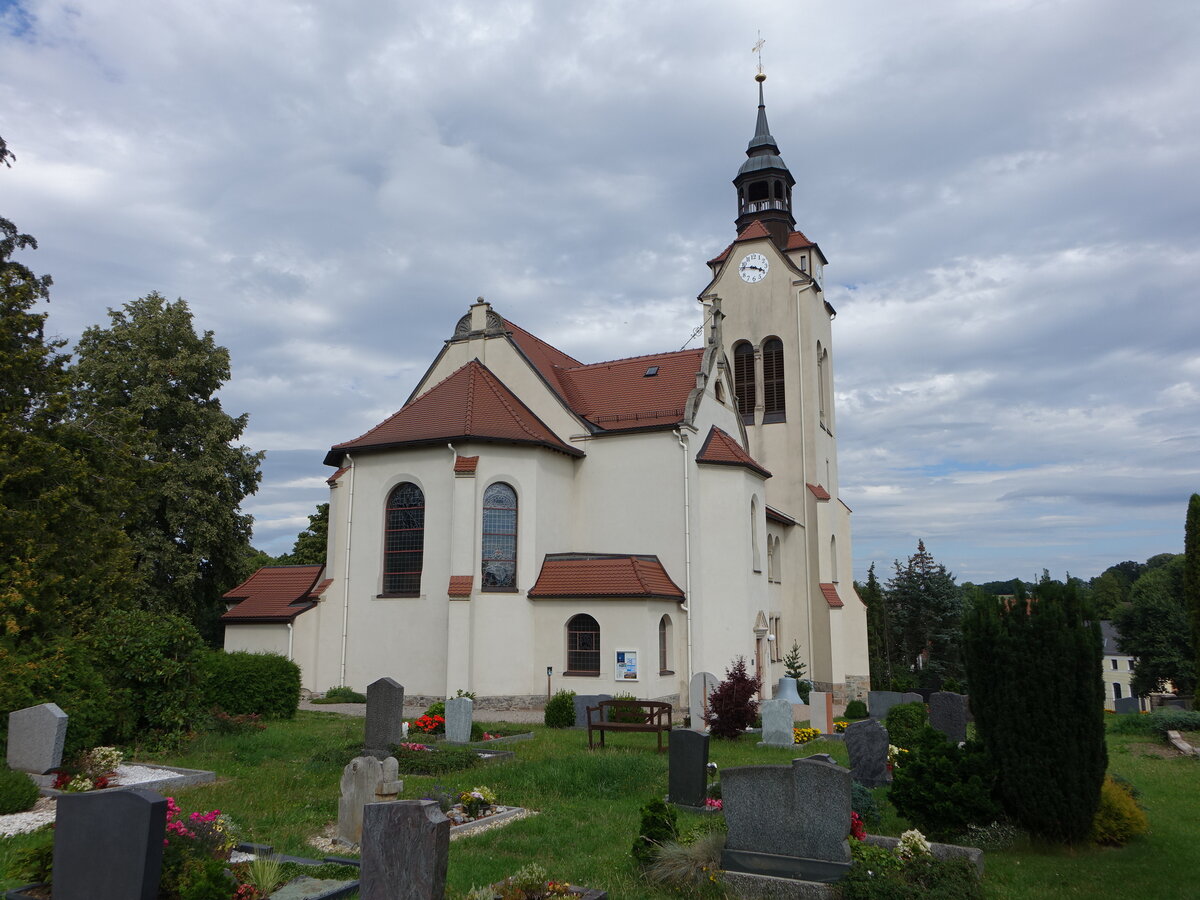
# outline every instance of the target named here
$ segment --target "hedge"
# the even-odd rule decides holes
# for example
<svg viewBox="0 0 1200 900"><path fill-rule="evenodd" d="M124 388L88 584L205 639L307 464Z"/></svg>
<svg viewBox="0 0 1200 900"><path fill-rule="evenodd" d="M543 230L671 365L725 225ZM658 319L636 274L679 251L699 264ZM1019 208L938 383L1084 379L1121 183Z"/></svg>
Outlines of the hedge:
<svg viewBox="0 0 1200 900"><path fill-rule="evenodd" d="M215 706L232 715L255 713L268 718L293 718L299 705L301 681L299 665L278 654L214 651L207 655L203 667L206 673L204 698L207 707Z"/></svg>

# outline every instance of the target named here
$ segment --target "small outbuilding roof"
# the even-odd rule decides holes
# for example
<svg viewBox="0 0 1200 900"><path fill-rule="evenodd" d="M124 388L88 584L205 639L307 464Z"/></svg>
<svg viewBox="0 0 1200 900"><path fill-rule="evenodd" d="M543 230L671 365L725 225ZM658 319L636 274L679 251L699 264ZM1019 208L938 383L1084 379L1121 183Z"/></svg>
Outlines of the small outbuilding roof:
<svg viewBox="0 0 1200 900"><path fill-rule="evenodd" d="M323 578L325 567L321 565L301 565L297 566L274 566L262 567L241 584L224 594L224 600L238 604L222 615L221 620L228 624L280 623L290 621L314 606L323 591L327 589L332 580Z"/></svg>
<svg viewBox="0 0 1200 900"><path fill-rule="evenodd" d="M576 553L547 554L536 582L527 595L530 599L555 598L667 599L682 602L685 598L684 593L670 577L656 555L636 555Z"/></svg>

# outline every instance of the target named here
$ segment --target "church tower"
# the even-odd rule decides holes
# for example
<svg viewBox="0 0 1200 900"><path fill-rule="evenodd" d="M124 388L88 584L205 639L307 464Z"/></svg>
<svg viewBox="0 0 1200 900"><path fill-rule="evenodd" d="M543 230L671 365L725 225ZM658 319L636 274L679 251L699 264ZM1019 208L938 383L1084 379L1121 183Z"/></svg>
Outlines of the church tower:
<svg viewBox="0 0 1200 900"><path fill-rule="evenodd" d="M795 181L768 126L764 93L765 74L757 74L759 100L755 130L733 183L737 196L736 239L709 263L714 278L699 297L707 315L714 299L720 299L723 339L750 455L774 475L764 484L768 559L766 575L772 609L762 611L771 628L771 659L778 660L798 641L811 678L836 690L862 688L869 673L865 607L853 588L849 508L840 500L833 381L832 322L836 313L825 297L822 280L827 261L819 246L796 227L793 204ZM772 665L761 672L765 682L783 671Z"/></svg>

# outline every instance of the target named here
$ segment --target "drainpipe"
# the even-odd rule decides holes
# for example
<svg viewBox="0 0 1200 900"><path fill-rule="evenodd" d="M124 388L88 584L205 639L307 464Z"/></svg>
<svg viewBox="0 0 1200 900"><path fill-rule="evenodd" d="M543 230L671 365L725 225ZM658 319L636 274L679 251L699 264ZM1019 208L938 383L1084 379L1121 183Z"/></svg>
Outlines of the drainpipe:
<svg viewBox="0 0 1200 900"><path fill-rule="evenodd" d="M292 662L293 658L293 622L287 622L288 636L288 646L287 659Z"/></svg>
<svg viewBox="0 0 1200 900"><path fill-rule="evenodd" d="M674 432L683 451L684 525L685 584L685 603L683 607L685 614L687 645L687 683L689 690L693 672L693 642L691 608L691 564L690 541L690 499L688 441L680 428ZM694 716L694 712L689 709L689 713Z"/></svg>
<svg viewBox="0 0 1200 900"><path fill-rule="evenodd" d="M344 558L345 569L343 582L344 586L340 671L339 686L346 687L346 671L349 603L350 599L351 547L355 466L351 457L348 453L345 460L348 464L349 472L345 551Z"/></svg>

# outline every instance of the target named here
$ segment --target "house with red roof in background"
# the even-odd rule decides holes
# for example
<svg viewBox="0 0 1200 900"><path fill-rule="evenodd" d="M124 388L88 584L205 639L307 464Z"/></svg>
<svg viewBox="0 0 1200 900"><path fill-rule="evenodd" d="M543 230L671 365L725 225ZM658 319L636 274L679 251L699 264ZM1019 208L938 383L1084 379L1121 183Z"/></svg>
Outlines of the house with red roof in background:
<svg viewBox="0 0 1200 900"><path fill-rule="evenodd" d="M822 291L825 254L794 225L792 177L768 128L760 72L757 127L734 183L738 205L735 240L708 263L709 278L699 297L704 347L584 364L518 326L480 297L461 317L420 382L397 412L364 434L333 446L324 459L332 469L327 566L267 567L227 595L225 648L284 652L300 664L304 688L318 692L339 684L362 690L377 677L392 676L413 696L440 698L471 690L479 705L532 706L545 701L547 681L580 694L625 693L688 704L690 676L707 671L720 677L739 655L763 678L765 698L784 671L783 658L795 641L816 686L851 700L869 689L865 607L853 588L849 508L839 499L831 333L835 312Z"/></svg>

